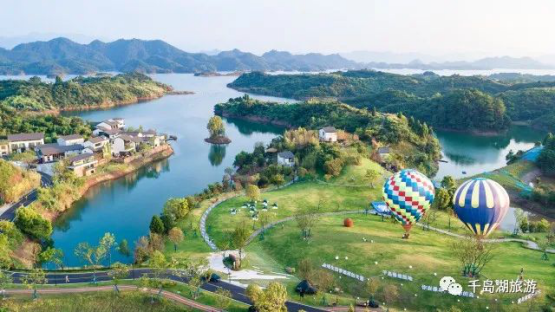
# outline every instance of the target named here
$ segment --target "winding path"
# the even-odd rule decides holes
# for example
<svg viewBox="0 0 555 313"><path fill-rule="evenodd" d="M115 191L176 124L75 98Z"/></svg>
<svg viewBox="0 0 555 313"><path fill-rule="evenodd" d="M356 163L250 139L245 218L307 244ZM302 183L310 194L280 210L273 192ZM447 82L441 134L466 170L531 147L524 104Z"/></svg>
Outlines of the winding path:
<svg viewBox="0 0 555 313"><path fill-rule="evenodd" d="M39 294L65 294L82 293L114 290L114 286L98 286L94 287L82 287L62 288L36 289ZM217 312L221 310L214 307L202 304L174 293L166 291L162 291L160 295L165 298L176 302L205 312ZM118 285L118 289L121 291L126 290L141 290L151 294L158 294L158 290L150 289L142 289L132 285ZM26 289L9 289L4 293L13 295L18 294L32 294L34 290Z"/></svg>

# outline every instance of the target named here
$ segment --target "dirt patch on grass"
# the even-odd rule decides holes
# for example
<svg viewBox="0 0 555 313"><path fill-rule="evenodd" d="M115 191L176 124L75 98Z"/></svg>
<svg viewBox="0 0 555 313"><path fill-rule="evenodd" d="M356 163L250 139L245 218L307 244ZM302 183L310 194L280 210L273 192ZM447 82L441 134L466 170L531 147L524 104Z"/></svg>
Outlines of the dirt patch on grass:
<svg viewBox="0 0 555 313"><path fill-rule="evenodd" d="M29 269L33 267L37 260L38 254L41 249L39 244L28 239L26 239L13 253L12 258L18 262L25 268Z"/></svg>

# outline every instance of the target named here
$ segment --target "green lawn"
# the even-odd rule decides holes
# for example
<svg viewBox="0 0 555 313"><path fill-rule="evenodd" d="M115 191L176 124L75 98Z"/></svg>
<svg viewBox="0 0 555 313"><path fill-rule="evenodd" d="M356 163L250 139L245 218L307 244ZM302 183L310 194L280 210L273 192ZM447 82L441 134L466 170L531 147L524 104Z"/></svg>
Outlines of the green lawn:
<svg viewBox="0 0 555 313"><path fill-rule="evenodd" d="M52 312L70 312L74 311L91 312L99 311L104 312L170 312L185 311L194 312L198 310L191 307L179 304L170 300L160 298L151 303L151 295L137 291L127 291L120 294L119 295L113 292L91 292L79 294L55 295L41 295L38 300L34 300L28 295L18 295L2 301L0 306L3 311L26 311L37 312L41 311Z"/></svg>
<svg viewBox="0 0 555 313"><path fill-rule="evenodd" d="M457 298L452 296L423 291L419 288L423 284L437 286L441 277L452 276L468 291L468 278L462 278L460 265L452 252L452 247L459 239L414 227L409 241L401 239L402 229L399 225L388 221L383 222L377 216L349 215L354 221L355 226L351 228L342 227L343 216L324 217L315 229L313 238L308 241L300 240L300 232L294 222L288 222L282 227L268 230L264 240L253 242L247 249L247 254L262 254L284 266L297 267L300 259L308 258L317 266L328 263L368 277L382 277L382 269L412 275L415 282L405 282L390 278L384 279L382 286L386 284L396 284L400 289L400 300L392 305L398 308L405 307L410 310L451 310L452 306L465 310L482 311L497 305L499 310L526 310L526 306L517 306L510 304L520 296L514 295L509 296L483 297L479 299ZM516 279L521 268L525 269L526 278L536 280L543 294L553 292L555 288L555 268L553 264L554 258L550 261L541 261L541 252L524 249L517 243L505 243L496 245L495 258L485 269L481 279ZM347 294L364 297L361 287L355 280L345 277L339 279L335 280L341 285ZM318 303L320 298L314 299L308 298L305 300ZM329 295L328 300L336 297ZM369 240L364 243L363 238ZM494 297L500 301L495 302Z"/></svg>
<svg viewBox="0 0 555 313"><path fill-rule="evenodd" d="M329 182L317 181L307 181L299 182L285 188L268 192L262 194L262 199L267 199L270 205L268 211L273 222L294 215L301 210L308 207L316 207L320 202L321 212L361 210L368 208L370 202L382 199L381 188L383 184L383 177L375 178L374 189L365 176L367 169L375 169L382 173L383 169L373 162L364 158L359 166L346 166L339 178L333 178ZM248 200L244 195L224 202L213 209L207 220L207 230L210 237L219 247L227 241L228 236L233 230L236 224L242 221L246 221L256 229L260 227L260 221L253 221L248 209L241 208ZM240 209L236 216L230 213L232 208ZM278 203L278 209L274 211L271 207L273 203ZM260 201L257 209L263 209Z"/></svg>

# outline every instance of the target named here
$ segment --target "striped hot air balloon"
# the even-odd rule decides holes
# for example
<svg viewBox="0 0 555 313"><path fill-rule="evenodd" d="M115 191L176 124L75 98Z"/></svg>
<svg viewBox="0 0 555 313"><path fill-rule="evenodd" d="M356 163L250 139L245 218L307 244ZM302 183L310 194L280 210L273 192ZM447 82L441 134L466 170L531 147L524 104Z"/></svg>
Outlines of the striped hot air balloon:
<svg viewBox="0 0 555 313"><path fill-rule="evenodd" d="M412 169L405 169L395 174L386 181L383 188L383 194L385 202L391 211L393 216L402 224L406 231L405 238L408 238L408 234L413 224L419 221L430 207L434 198L435 190L431 181L424 174Z"/></svg>
<svg viewBox="0 0 555 313"><path fill-rule="evenodd" d="M453 201L455 213L458 217L477 237L482 238L488 236L499 224L503 219L507 212L510 204L510 199L505 189L499 184L493 180L482 178L475 178L465 182L456 190Z"/></svg>

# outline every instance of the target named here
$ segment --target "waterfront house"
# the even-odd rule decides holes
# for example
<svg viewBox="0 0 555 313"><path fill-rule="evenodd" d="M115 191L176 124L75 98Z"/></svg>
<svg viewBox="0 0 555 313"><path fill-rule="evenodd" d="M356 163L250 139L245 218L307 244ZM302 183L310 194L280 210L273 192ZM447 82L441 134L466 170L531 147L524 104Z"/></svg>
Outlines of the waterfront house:
<svg viewBox="0 0 555 313"><path fill-rule="evenodd" d="M294 158L294 154L290 151L283 151L277 154L277 162L279 165L288 166L294 166L295 163Z"/></svg>
<svg viewBox="0 0 555 313"><path fill-rule="evenodd" d="M60 145L56 143L52 144L47 144L41 145L36 147L35 150L39 159L39 163L48 163L53 162L75 155L79 154L84 150L84 146L79 144L71 145Z"/></svg>
<svg viewBox="0 0 555 313"><path fill-rule="evenodd" d="M320 141L329 142L336 142L337 140L337 130L333 127L324 127L319 130L319 139Z"/></svg>
<svg viewBox="0 0 555 313"><path fill-rule="evenodd" d="M120 135L112 141L111 147L112 155L115 156L122 156L129 155L136 151L136 145L142 141L140 137L134 137L127 135Z"/></svg>
<svg viewBox="0 0 555 313"><path fill-rule="evenodd" d="M16 134L8 135L8 138L10 153L19 153L24 152L27 150L33 150L37 146L44 144L44 134L40 133L22 133L20 134Z"/></svg>
<svg viewBox="0 0 555 313"><path fill-rule="evenodd" d="M125 127L125 122L123 118L114 118L103 121L96 125L96 128L112 129L112 130L116 129L123 130Z"/></svg>
<svg viewBox="0 0 555 313"><path fill-rule="evenodd" d="M7 140L0 140L0 157L6 156L10 154L9 143Z"/></svg>
<svg viewBox="0 0 555 313"><path fill-rule="evenodd" d="M71 134L73 135L62 136L57 139L57 143L61 146L69 146L79 144L84 144L84 139L81 135L75 134Z"/></svg>
<svg viewBox="0 0 555 313"><path fill-rule="evenodd" d="M77 177L87 176L93 174L98 164L98 162L95 157L93 153L84 153L72 157L68 159L68 169L74 172Z"/></svg>
<svg viewBox="0 0 555 313"><path fill-rule="evenodd" d="M105 145L109 143L109 139L103 136L98 136L100 137L93 137L86 141L83 144L86 149L90 149L90 151L97 152L102 151Z"/></svg>

